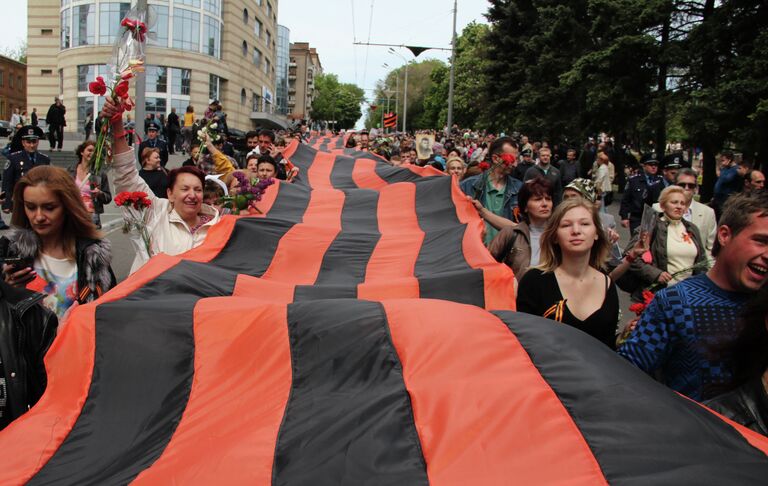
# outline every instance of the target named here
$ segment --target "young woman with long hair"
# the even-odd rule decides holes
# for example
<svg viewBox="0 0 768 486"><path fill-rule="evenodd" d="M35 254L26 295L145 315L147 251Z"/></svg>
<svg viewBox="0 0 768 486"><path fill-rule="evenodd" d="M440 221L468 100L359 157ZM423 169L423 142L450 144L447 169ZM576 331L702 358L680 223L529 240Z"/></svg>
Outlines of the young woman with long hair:
<svg viewBox="0 0 768 486"><path fill-rule="evenodd" d="M101 229L101 223L100 216L104 211L104 205L110 203L112 199L108 179L106 172L99 178L98 182L94 182L91 177L89 161L95 150L95 141L87 140L77 147L75 151L77 158L77 162L68 168L68 170L76 185L80 191L81 198L86 208L89 212L96 227Z"/></svg>
<svg viewBox="0 0 768 486"><path fill-rule="evenodd" d="M82 304L96 299L115 285L115 278L111 268L111 246L94 225L90 214L82 202L80 191L66 170L50 166L38 166L29 171L15 186L13 195L14 207L12 217L13 232L8 245L8 255L18 258L19 262L3 267L5 281L14 286L31 288L47 295L44 304L56 313L60 321L75 303Z"/></svg>
<svg viewBox="0 0 768 486"><path fill-rule="evenodd" d="M529 269L520 282L517 300L517 311L543 316L577 328L615 349L615 336L619 314L619 302L616 286L604 272L603 268L610 252L610 244L602 227L595 207L581 198L563 201L555 210L540 239L541 249L538 267Z"/></svg>

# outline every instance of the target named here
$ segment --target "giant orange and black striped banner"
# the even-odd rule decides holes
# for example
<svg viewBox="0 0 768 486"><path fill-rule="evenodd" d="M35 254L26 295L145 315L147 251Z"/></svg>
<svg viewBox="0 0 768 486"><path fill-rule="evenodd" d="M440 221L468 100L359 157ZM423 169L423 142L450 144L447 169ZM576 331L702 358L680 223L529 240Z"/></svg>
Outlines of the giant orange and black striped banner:
<svg viewBox="0 0 768 486"><path fill-rule="evenodd" d="M365 154L344 155L330 138L323 152L294 142L286 154L301 171L296 183L271 186L262 204L263 215L223 218L199 248L179 256L159 255L97 302L77 308L45 358L50 382L39 404L0 433L0 484L175 484L320 485L357 484L436 485L763 484L768 476L768 440L730 422L656 383L586 334L541 318L513 312L511 271L492 261L480 242L481 222L449 178L428 170L397 169Z"/></svg>

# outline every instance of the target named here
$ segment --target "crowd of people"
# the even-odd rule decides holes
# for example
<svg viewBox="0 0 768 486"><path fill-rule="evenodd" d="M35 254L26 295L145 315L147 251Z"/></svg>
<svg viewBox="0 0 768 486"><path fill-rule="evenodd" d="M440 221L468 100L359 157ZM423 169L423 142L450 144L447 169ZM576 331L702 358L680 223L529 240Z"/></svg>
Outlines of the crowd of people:
<svg viewBox="0 0 768 486"><path fill-rule="evenodd" d="M485 222L484 242L493 258L511 268L517 282L517 310L570 325L596 338L628 361L671 388L695 400L708 401L722 413L768 435L768 335L765 304L768 275L768 203L763 174L724 150L712 204L697 201L699 178L696 161L650 153L619 162L610 138L579 148L530 140L523 135L501 136L467 130L454 130L447 135L433 131L388 135L360 131L346 137L349 151L371 151L393 166L431 166L452 177ZM0 412L3 426L33 404L46 385L41 360L58 327L75 306L92 301L116 285L109 242L99 230L104 206L119 192L145 192L152 203L144 219L152 238L152 252L137 254L130 271L137 271L153 253L180 254L201 244L209 231L228 211L221 198L237 192L243 180L276 178L290 183L299 172L282 153L292 138L303 144L310 136L305 124L291 131L248 131L242 155L225 138L227 116L215 101L198 121L191 106L181 119L172 110L163 124L147 121L147 138L134 147L129 127L120 119L121 108L108 99L100 115L111 121L113 161L110 178L91 175L88 162L94 151L94 141L86 140L76 148L74 164L68 170L51 167L37 146L41 135L32 125L19 128L22 150L12 153L3 175L4 211L10 213L14 232L0 240L4 276L0 306L8 304L4 326L33 326L26 342L9 351L1 346L0 377L11 391L8 372L21 360L27 360L26 393L14 391ZM619 293L629 292L640 316L624 326ZM620 225L630 231L629 243L621 247L618 223L606 209L617 202ZM179 149L189 156L179 168L167 169L169 156ZM11 315L20 300L31 303L23 315ZM620 180L625 180L619 201L613 199ZM217 131L197 130L216 122Z"/></svg>

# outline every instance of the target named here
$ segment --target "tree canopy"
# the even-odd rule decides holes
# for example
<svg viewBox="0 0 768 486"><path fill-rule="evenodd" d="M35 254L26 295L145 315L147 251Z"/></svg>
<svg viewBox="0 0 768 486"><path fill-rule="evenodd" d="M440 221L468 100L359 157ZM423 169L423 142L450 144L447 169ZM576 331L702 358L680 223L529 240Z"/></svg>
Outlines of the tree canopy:
<svg viewBox="0 0 768 486"><path fill-rule="evenodd" d="M363 89L351 83L340 83L336 74L323 74L315 77L315 96L312 103L312 117L316 120L330 122L335 120L335 128L344 129L349 129L354 127L358 119L362 116L361 105L365 98Z"/></svg>

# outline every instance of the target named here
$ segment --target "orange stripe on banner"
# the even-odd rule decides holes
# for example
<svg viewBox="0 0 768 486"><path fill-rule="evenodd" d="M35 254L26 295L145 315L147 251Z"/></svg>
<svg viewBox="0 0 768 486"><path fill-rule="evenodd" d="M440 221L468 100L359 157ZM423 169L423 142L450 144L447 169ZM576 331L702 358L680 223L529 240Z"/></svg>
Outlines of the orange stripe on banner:
<svg viewBox="0 0 768 486"><path fill-rule="evenodd" d="M423 177L443 175L446 176L446 174L436 168L429 165L422 167L416 165L408 164L400 167L406 168L411 171Z"/></svg>
<svg viewBox="0 0 768 486"><path fill-rule="evenodd" d="M317 152L313 161L308 170L308 184L313 190L329 188L333 187L330 176L335 162L335 155L325 152Z"/></svg>
<svg viewBox="0 0 768 486"><path fill-rule="evenodd" d="M241 274L238 275L232 295L236 297L247 297L261 301L272 303L288 304L293 302L295 289L296 285L279 282L265 280L264 279Z"/></svg>
<svg viewBox="0 0 768 486"><path fill-rule="evenodd" d="M6 428L0 436L0 447L15 452L7 457L12 461L0 470L0 484L12 484L26 482L51 458L70 432L87 398L94 364L95 342L95 310L97 305L124 298L182 261L182 256L170 256L161 254L154 257L139 270L93 303L81 306L73 310L45 358L48 383L45 393L33 408ZM234 226L234 220L212 226L203 245L183 255L187 259L198 261L209 261L221 251L228 241ZM271 196L273 202L277 192ZM66 347L58 343L67 342ZM265 203L269 199L265 193Z"/></svg>
<svg viewBox="0 0 768 486"><path fill-rule="evenodd" d="M392 338L403 367L404 382L411 398L415 421L426 463L430 484L438 486L448 484L455 485L562 484L566 472L568 485L588 485L607 484L599 466L583 436L562 403L531 361L526 351L502 321L477 307L432 300L383 302Z"/></svg>
<svg viewBox="0 0 768 486"><path fill-rule="evenodd" d="M311 193L308 207L304 215L302 223L295 225L281 238L270 265L261 278L268 280L273 280L300 285L309 285L314 284L320 269L325 253L341 229L341 215L345 197L343 191L332 189L314 189Z"/></svg>
<svg viewBox="0 0 768 486"><path fill-rule="evenodd" d="M424 233L419 225L415 207L416 201L416 189L414 183L397 183L381 188L377 210L380 238L367 265L365 281L358 286L358 298L363 299L408 298L419 298L419 283L414 274L415 267L424 237Z"/></svg>
<svg viewBox="0 0 768 486"><path fill-rule="evenodd" d="M289 160L291 156L293 156L297 149L299 145L299 141L295 139L291 139L290 143L286 146L285 150L282 151L283 157Z"/></svg>
<svg viewBox="0 0 768 486"><path fill-rule="evenodd" d="M261 306L248 299L221 297L200 300L194 311L194 336L195 340L194 379L188 402L180 422L165 450L155 463L140 474L132 484L140 485L171 484L191 484L260 485L271 484L274 455L278 433L288 399L292 381L291 357L287 325L287 311L285 306Z"/></svg>
<svg viewBox="0 0 768 486"><path fill-rule="evenodd" d="M27 482L53 455L70 432L88 395L94 363L95 347L95 305L89 304L73 309L73 315L56 339L45 358L45 363L48 376L48 384L45 392L35 407L9 425L0 435L0 448L5 451L4 464L0 471L0 484L22 484Z"/></svg>
<svg viewBox="0 0 768 486"><path fill-rule="evenodd" d="M378 190L388 185L389 184L376 173L375 169L377 162L370 159L356 159L355 164L353 167L352 178L357 186L362 189L373 189Z"/></svg>
<svg viewBox="0 0 768 486"><path fill-rule="evenodd" d="M495 260L483 244L482 235L485 225L472 204L458 186L458 182L454 179L451 190L451 194L459 221L467 225L462 242L463 251L465 259L472 268L482 269L484 277L484 286L485 308L491 310L516 310L516 298L514 274L510 267Z"/></svg>

